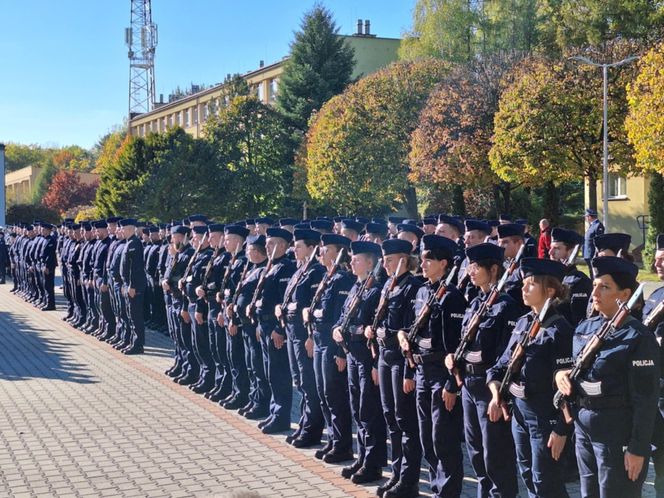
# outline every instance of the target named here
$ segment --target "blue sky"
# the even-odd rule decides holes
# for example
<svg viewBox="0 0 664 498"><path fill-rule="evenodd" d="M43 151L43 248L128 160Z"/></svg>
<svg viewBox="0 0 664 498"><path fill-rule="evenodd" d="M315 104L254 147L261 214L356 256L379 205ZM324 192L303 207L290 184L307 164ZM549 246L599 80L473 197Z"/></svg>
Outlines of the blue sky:
<svg viewBox="0 0 664 498"><path fill-rule="evenodd" d="M79 145L89 148L104 134L124 120L128 106L128 61L123 29L129 25L130 0L0 0L0 142L51 145ZM303 14L314 5L315 0L152 0L153 20L158 26L159 38L155 61L156 93L166 95L177 86L186 87L193 83L212 84L221 81L227 73L244 72L257 68L261 59L269 64L288 54L289 44ZM357 18L370 19L373 33L384 37L398 37L409 28L414 0L324 0L323 4L332 11L342 34L354 33Z"/></svg>

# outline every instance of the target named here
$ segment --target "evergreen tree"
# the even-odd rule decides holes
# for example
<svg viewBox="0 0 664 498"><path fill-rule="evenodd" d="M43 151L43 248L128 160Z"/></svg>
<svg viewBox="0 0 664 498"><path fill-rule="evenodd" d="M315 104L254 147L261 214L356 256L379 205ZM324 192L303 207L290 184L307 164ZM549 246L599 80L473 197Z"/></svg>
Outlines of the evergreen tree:
<svg viewBox="0 0 664 498"><path fill-rule="evenodd" d="M281 77L277 103L277 107L289 120L294 127L302 132L306 131L309 118L314 110L318 109L333 96L342 92L351 80L354 63L354 51L338 34L338 29L329 11L317 4L310 12L306 13L301 23L301 29L296 34L290 48L290 56L284 67L284 72Z"/></svg>

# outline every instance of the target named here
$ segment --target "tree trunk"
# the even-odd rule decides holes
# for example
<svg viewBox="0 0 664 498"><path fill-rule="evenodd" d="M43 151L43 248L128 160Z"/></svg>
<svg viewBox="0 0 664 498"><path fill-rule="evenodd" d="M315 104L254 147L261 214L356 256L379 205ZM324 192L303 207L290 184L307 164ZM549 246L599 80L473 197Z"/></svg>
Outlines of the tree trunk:
<svg viewBox="0 0 664 498"><path fill-rule="evenodd" d="M410 218L417 219L419 218L417 202L417 195L414 186L409 184L405 192L405 197L404 208Z"/></svg>
<svg viewBox="0 0 664 498"><path fill-rule="evenodd" d="M511 184L508 182L503 182L501 190L503 198L503 205L505 213L510 213L511 209Z"/></svg>
<svg viewBox="0 0 664 498"><path fill-rule="evenodd" d="M589 197L588 201L589 205L588 207L592 209L597 210L597 179L592 175L588 177L589 189Z"/></svg>
<svg viewBox="0 0 664 498"><path fill-rule="evenodd" d="M550 224L554 226L558 224L560 207L560 195L559 190L553 182L549 181L544 185L543 200L543 216L549 220Z"/></svg>
<svg viewBox="0 0 664 498"><path fill-rule="evenodd" d="M454 185L453 187L452 206L453 214L464 216L466 215L466 209L464 197L464 193L463 188L459 185Z"/></svg>
<svg viewBox="0 0 664 498"><path fill-rule="evenodd" d="M493 187L494 206L495 212L493 215L495 219L498 219L499 214L501 210L500 195L500 187L497 183ZM488 215L491 216L491 213Z"/></svg>

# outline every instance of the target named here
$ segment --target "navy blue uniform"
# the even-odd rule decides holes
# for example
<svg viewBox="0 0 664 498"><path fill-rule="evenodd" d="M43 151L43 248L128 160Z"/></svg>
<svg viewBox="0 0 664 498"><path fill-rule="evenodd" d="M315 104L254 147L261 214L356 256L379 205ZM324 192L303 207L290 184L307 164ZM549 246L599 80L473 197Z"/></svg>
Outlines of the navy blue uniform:
<svg viewBox="0 0 664 498"><path fill-rule="evenodd" d="M329 281L328 285L315 309L309 311L313 326L314 354L313 363L318 394L327 429L328 443L332 443L331 453L338 454L352 452L352 428L348 389L347 376L345 372L339 372L336 362L336 357L343 357L343 353L332 337L332 328L339 318L348 293L353 284L353 277L345 271L338 271Z"/></svg>
<svg viewBox="0 0 664 498"><path fill-rule="evenodd" d="M597 218L590 223L588 228L585 233L583 251L583 256L588 266L590 275L593 276L593 270L591 265L591 261L595 254L594 238L598 235L604 235L605 229L602 223Z"/></svg>
<svg viewBox="0 0 664 498"><path fill-rule="evenodd" d="M292 399L292 383L288 355L288 350L285 344L279 350L275 346L271 334L275 332L285 337L287 332L282 329L275 316L275 307L283 301L283 297L290 278L296 270L294 261L286 256L274 260L272 268L266 276L262 294L256 304L256 314L258 320L262 346L264 367L271 389L270 412L270 423L280 427L290 428Z"/></svg>
<svg viewBox="0 0 664 498"><path fill-rule="evenodd" d="M454 378L444 366L444 358L449 354L453 354L458 346L461 334L462 321L466 307L466 300L456 287L450 286L441 301L434 303L428 322L419 330L412 346L414 360L417 365L416 378L416 396L420 439L425 459L428 463L431 486L434 496L447 497L460 496L463 477L463 461L461 445L462 407L459 399L451 411L447 411L442 398L443 390L452 393L458 393L458 387ZM419 289L415 303L415 316L419 314L431 295L437 293L442 281L434 283L428 282Z"/></svg>
<svg viewBox="0 0 664 498"><path fill-rule="evenodd" d="M559 312L563 315L572 326L575 327L586 318L588 308L592 291L592 280L582 272L577 269L575 265L568 266L567 272L563 280L563 284L568 288L569 295L565 302L561 303L557 308Z"/></svg>
<svg viewBox="0 0 664 498"><path fill-rule="evenodd" d="M537 336L526 345L521 367L515 374L510 385L510 391L513 402L512 433L516 444L517 460L522 478L531 498L539 497L544 498L551 497L562 498L567 497L562 471L562 463L553 459L550 450L547 446L549 437L552 431L562 436L570 436L572 427L567 425L561 413L556 410L552 403L554 392L554 375L559 370L572 367L572 327L562 315L551 311L545 319ZM529 331L535 317L532 312L521 318L516 324L507 347L495 366L487 372L487 382L502 382L512 354L516 346ZM572 444L568 438L567 444Z"/></svg>
<svg viewBox="0 0 664 498"><path fill-rule="evenodd" d="M300 418L295 436L310 441L320 441L324 423L321 405L316 386L313 364L313 359L308 356L305 346L308 335L302 316L302 309L311 302L325 271L323 266L318 263L313 263L305 274L301 276L304 266L300 267L291 278L286 289L284 301L288 353L293 383L301 395Z"/></svg>
<svg viewBox="0 0 664 498"><path fill-rule="evenodd" d="M585 497L641 497L641 489L647 473L649 452L659 393L660 363L658 346L654 336L637 320L630 316L621 327L614 332L602 346L592 365L574 384L578 411L575 418L576 452L581 480L581 494ZM606 319L600 316L581 322L574 333L573 354L577 356L587 342L602 325ZM634 455L646 457L642 471L637 481L629 481L624 466L624 449Z"/></svg>
<svg viewBox="0 0 664 498"><path fill-rule="evenodd" d="M143 311L143 301L146 284L146 279L144 269L143 248L140 240L135 234L128 239L124 247L121 259L121 275L123 284L126 290L133 289L137 292L133 298L127 292L126 297L129 324L130 337L129 346L142 351L145 340L145 335Z"/></svg>
<svg viewBox="0 0 664 498"><path fill-rule="evenodd" d="M413 379L415 372L406 368L406 361L400 350L397 334L401 330L408 330L414 318L413 307L417 293L421 285L421 280L407 272L397 278L397 285L388 297L388 310L377 331L375 331L379 345L378 374L379 372L381 401L391 444L392 471L394 476L399 476L399 481L406 485L418 484L422 452L420 445L415 392L405 394L403 390L403 382L405 378ZM387 291L388 281L382 291Z"/></svg>
<svg viewBox="0 0 664 498"><path fill-rule="evenodd" d="M653 443L656 449L653 453L653 462L655 466L655 489L658 497L664 496L664 367L662 341L664 337L664 319L663 319L654 327L655 335L659 344L660 358L660 366L662 370L660 373L660 387L659 400L658 404L659 408L655 424ZM644 321L660 303L664 302L664 287L660 287L651 294L645 304L643 311Z"/></svg>
<svg viewBox="0 0 664 498"><path fill-rule="evenodd" d="M371 325L379 302L381 289L383 284L375 281L373 286L365 290L361 298L361 303L355 316L349 323L348 355L346 355L347 362L348 384L351 411L357 430L358 462L359 466L369 469L378 469L384 467L387 462L387 447L386 442L387 432L385 420L381 412L380 389L373 381L372 372L375 365L364 334L365 327ZM348 309L363 283L358 280L352 287L344 304L343 312L335 327L340 327L345 320Z"/></svg>
<svg viewBox="0 0 664 498"><path fill-rule="evenodd" d="M478 497L513 497L517 496L516 461L515 447L509 423L505 421L491 422L487 415L491 394L486 384L486 372L502 354L508 342L513 328L519 316L520 306L508 294L502 294L494 305L490 307L479 327L477 335L464 357L463 364L457 366L463 373L464 379L462 395L466 444L472 466L478 478ZM487 297L482 291L471 303L464 317L464 327L466 327L473 314Z"/></svg>

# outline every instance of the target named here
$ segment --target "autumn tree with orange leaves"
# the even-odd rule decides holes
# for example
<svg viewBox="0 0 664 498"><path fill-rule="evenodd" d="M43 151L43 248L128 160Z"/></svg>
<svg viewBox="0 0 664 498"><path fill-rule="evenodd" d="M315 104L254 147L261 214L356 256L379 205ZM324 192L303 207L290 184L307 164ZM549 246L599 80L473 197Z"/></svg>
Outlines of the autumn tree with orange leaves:
<svg viewBox="0 0 664 498"><path fill-rule="evenodd" d="M69 170L60 170L53 178L51 184L42 201L43 205L60 213L61 215L73 207L93 204L95 197L95 193L98 185L96 183L88 185L82 182L77 172Z"/></svg>

